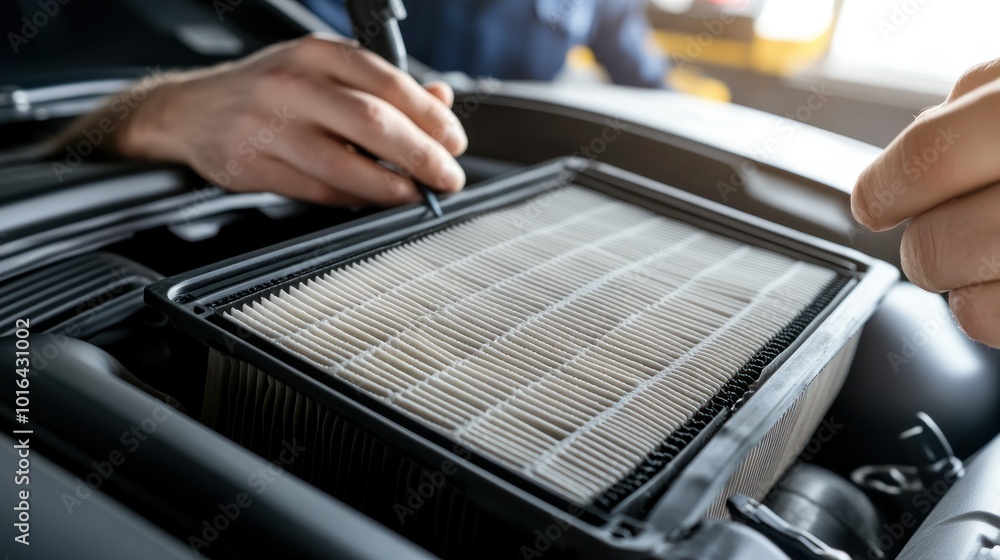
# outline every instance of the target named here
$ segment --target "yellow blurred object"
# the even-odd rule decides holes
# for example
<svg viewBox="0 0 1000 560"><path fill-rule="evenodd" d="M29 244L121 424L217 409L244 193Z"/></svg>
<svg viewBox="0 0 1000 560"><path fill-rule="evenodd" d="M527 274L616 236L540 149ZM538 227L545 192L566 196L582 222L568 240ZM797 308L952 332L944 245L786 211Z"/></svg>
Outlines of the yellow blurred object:
<svg viewBox="0 0 1000 560"><path fill-rule="evenodd" d="M749 43L729 39L715 38L708 39L694 35L660 31L655 33L656 44L666 53L675 65L700 64L751 69L762 73L783 76L792 75L808 67L820 59L828 49L832 35L832 27L814 39L802 42L773 40L756 37Z"/></svg>
<svg viewBox="0 0 1000 560"><path fill-rule="evenodd" d="M719 101L727 102L731 101L731 92L724 82L703 75L695 69L674 66L665 78L666 84L672 89L704 98ZM576 72L598 72L601 68L592 50L585 46L575 46L567 54L567 67Z"/></svg>
<svg viewBox="0 0 1000 560"><path fill-rule="evenodd" d="M706 64L720 66L742 68L747 67L751 59L751 45L744 42L714 37L706 33L700 36L696 34L687 34L663 31L655 31L654 36L654 42L668 57L675 66L683 66L689 64Z"/></svg>
<svg viewBox="0 0 1000 560"><path fill-rule="evenodd" d="M801 72L821 59L829 49L837 19L834 13L822 32L812 38L801 40L791 40L771 38L757 34L749 41L721 37L721 30L708 25L699 33L690 33L656 30L651 37L652 47L664 52L673 65L665 80L672 89L705 98L727 102L731 101L731 93L725 82L703 75L698 68L704 65L752 70L759 73L778 76L789 76ZM567 67L574 71L592 73L600 78L605 75L592 50L585 46L571 48L567 56ZM764 31L771 37L783 37L789 34L773 34L773 25ZM821 21L815 30L819 31L825 23ZM787 10L780 13L787 15Z"/></svg>
<svg viewBox="0 0 1000 560"><path fill-rule="evenodd" d="M829 48L833 32L832 24L823 34L811 40L799 42L765 39L758 37L753 40L750 63L749 67L761 73L783 76L793 75L804 70L822 58Z"/></svg>
<svg viewBox="0 0 1000 560"><path fill-rule="evenodd" d="M730 102L732 98L730 89L723 81L703 75L695 69L689 68L680 68L674 67L667 76L667 83L670 88L677 91L720 102Z"/></svg>
<svg viewBox="0 0 1000 560"><path fill-rule="evenodd" d="M596 56L589 47L582 45L578 45L571 48L567 54L567 64L569 68L576 70L581 70L590 69L597 66Z"/></svg>

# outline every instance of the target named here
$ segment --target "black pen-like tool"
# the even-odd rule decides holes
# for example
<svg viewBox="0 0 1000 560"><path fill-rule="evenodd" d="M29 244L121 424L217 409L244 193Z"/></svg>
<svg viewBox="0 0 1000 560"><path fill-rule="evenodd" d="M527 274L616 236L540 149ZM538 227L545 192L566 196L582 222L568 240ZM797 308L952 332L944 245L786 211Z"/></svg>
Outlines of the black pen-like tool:
<svg viewBox="0 0 1000 560"><path fill-rule="evenodd" d="M408 62L405 45L397 22L406 18L407 14L402 0L347 0L347 8L358 39L362 44L403 71L408 73ZM426 205L438 218L444 215L436 193L425 185L417 183Z"/></svg>

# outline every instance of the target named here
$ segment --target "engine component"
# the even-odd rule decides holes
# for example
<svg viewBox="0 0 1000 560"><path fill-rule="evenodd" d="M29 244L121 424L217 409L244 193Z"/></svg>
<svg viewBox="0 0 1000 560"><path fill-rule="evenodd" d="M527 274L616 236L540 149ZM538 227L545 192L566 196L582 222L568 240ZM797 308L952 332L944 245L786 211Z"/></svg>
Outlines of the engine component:
<svg viewBox="0 0 1000 560"><path fill-rule="evenodd" d="M906 545L898 556L898 560L917 560L943 558L958 560L992 560L1000 554L1000 494L997 490L1000 486L1000 438L996 438L979 452L968 465L966 475L954 483Z"/></svg>
<svg viewBox="0 0 1000 560"><path fill-rule="evenodd" d="M913 425L914 416L921 411L930 415L947 435L957 457L965 458L991 441L1000 430L1000 383L1000 353L970 339L959 329L946 302L940 295L928 293L910 283L900 283L891 290L864 329L852 371L830 415L850 420L814 458L845 477L861 465L899 462L907 454L897 434ZM871 395L894 395L889 399L873 399Z"/></svg>
<svg viewBox="0 0 1000 560"><path fill-rule="evenodd" d="M734 517L755 528L781 547L788 555L791 560L850 560L850 556L845 552L831 547L804 529L793 526L777 515L766 506L755 500L741 494L737 494L729 498L728 504Z"/></svg>
<svg viewBox="0 0 1000 560"><path fill-rule="evenodd" d="M885 557L876 542L881 530L879 515L870 499L847 479L815 465L804 463L793 466L769 494L764 503L777 515L791 525L815 536L823 542L833 547L847 552L851 558L867 558L879 560Z"/></svg>
<svg viewBox="0 0 1000 560"><path fill-rule="evenodd" d="M0 335L12 335L16 318L31 317L36 332L53 331L76 337L85 337L119 321L143 308L142 290L151 283L162 278L160 274L127 259L107 253L92 253L57 262L0 283Z"/></svg>

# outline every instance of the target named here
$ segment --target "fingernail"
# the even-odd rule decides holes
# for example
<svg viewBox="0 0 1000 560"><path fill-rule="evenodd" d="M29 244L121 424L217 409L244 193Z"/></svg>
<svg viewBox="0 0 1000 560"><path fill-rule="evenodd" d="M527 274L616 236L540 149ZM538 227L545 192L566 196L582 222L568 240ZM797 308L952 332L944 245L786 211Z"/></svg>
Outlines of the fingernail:
<svg viewBox="0 0 1000 560"><path fill-rule="evenodd" d="M856 196L851 196L851 211L854 218L859 224L863 225L867 225L866 222L867 216L864 215Z"/></svg>
<svg viewBox="0 0 1000 560"><path fill-rule="evenodd" d="M870 218L866 205L863 200L862 190L856 186L851 196L851 211L855 220L862 225L871 229Z"/></svg>

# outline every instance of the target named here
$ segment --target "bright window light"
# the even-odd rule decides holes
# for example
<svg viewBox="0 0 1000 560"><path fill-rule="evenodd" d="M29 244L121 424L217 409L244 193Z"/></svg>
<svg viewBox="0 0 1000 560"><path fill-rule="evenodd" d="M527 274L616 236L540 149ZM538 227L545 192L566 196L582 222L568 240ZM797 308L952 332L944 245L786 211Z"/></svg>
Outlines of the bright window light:
<svg viewBox="0 0 1000 560"><path fill-rule="evenodd" d="M875 69L885 69L953 81L967 68L978 63L1000 57L1000 35L997 31L997 23L1000 19L1000 0L846 0L830 51L831 62Z"/></svg>
<svg viewBox="0 0 1000 560"><path fill-rule="evenodd" d="M834 0L768 0L755 23L755 35L764 39L800 42L808 41L816 38L823 34L830 26L832 22L835 4Z"/></svg>

